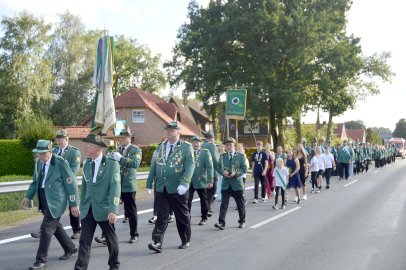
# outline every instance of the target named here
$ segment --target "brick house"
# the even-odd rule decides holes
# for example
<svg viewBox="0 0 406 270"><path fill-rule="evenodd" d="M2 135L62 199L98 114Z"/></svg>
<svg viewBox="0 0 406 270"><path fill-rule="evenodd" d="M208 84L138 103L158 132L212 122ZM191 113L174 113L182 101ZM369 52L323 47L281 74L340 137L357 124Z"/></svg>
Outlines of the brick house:
<svg viewBox="0 0 406 270"><path fill-rule="evenodd" d="M207 114L198 112L195 102L190 109L187 104L185 105L179 103L179 99L171 97L171 102L166 101L157 95L146 92L139 88L134 87L114 98L117 120L125 120L129 128L134 135L134 143L138 145L148 145L158 143L164 134L164 127L171 121L177 120L181 128L181 139L188 141L196 134L201 135L202 126L200 120ZM90 116L83 124L90 127L91 120ZM203 125L204 128L209 121L208 116ZM194 115L196 115L196 121Z"/></svg>
<svg viewBox="0 0 406 270"><path fill-rule="evenodd" d="M360 143L365 143L366 141L366 131L363 129L347 129L346 131L348 139L352 139L350 140L354 142L358 141Z"/></svg>

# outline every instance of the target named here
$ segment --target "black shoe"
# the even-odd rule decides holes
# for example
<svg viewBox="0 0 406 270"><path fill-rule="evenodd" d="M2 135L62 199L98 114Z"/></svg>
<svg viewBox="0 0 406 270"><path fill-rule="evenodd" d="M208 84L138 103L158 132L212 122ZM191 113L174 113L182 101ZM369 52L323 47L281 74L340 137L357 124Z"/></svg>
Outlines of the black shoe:
<svg viewBox="0 0 406 270"><path fill-rule="evenodd" d="M168 223L173 223L174 221L174 216L171 215L168 220Z"/></svg>
<svg viewBox="0 0 406 270"><path fill-rule="evenodd" d="M206 225L207 224L207 220L206 219L202 219L199 223L198 225Z"/></svg>
<svg viewBox="0 0 406 270"><path fill-rule="evenodd" d="M29 270L42 270L46 268L46 264L44 263L37 263L37 262L32 265L34 266L29 267Z"/></svg>
<svg viewBox="0 0 406 270"><path fill-rule="evenodd" d="M162 244L158 242L159 243L150 243L148 246L149 249L158 253L162 253Z"/></svg>
<svg viewBox="0 0 406 270"><path fill-rule="evenodd" d="M190 247L191 246L190 242L186 242L188 243L182 244L178 247L180 248L178 249L186 249Z"/></svg>
<svg viewBox="0 0 406 270"><path fill-rule="evenodd" d="M326 187L326 189L329 189L330 188L328 184Z"/></svg>
<svg viewBox="0 0 406 270"><path fill-rule="evenodd" d="M94 238L95 242L105 245L107 245L107 242L105 237L96 237Z"/></svg>
<svg viewBox="0 0 406 270"><path fill-rule="evenodd" d="M40 230L39 232L35 232L31 233L31 235L32 237L37 239L40 238L41 234Z"/></svg>
<svg viewBox="0 0 406 270"><path fill-rule="evenodd" d="M214 212L213 210L209 210L208 213L208 217L212 217L212 216Z"/></svg>
<svg viewBox="0 0 406 270"><path fill-rule="evenodd" d="M139 239L138 236L134 236L130 237L129 243L131 244L136 243L140 240Z"/></svg>
<svg viewBox="0 0 406 270"><path fill-rule="evenodd" d="M71 251L65 252L60 258L59 256L59 260L66 260L70 258L72 256L78 252L78 250L75 246Z"/></svg>
<svg viewBox="0 0 406 270"><path fill-rule="evenodd" d="M243 223L239 223L239 228L245 228L246 226L245 222L241 222Z"/></svg>
<svg viewBox="0 0 406 270"><path fill-rule="evenodd" d="M222 230L226 229L225 228L225 225L224 225L220 223L216 223L214 226L219 229Z"/></svg>
<svg viewBox="0 0 406 270"><path fill-rule="evenodd" d="M123 218L125 219L121 222L123 223L127 223L128 222L128 218Z"/></svg>
<svg viewBox="0 0 406 270"><path fill-rule="evenodd" d="M155 217L154 215L152 218L148 220L148 223L151 224L155 224L157 219L156 215Z"/></svg>
<svg viewBox="0 0 406 270"><path fill-rule="evenodd" d="M73 232L72 236L71 234L71 239L79 239L80 237L80 231L76 232Z"/></svg>
<svg viewBox="0 0 406 270"><path fill-rule="evenodd" d="M300 204L301 203L301 199L299 198L298 197L297 204Z"/></svg>

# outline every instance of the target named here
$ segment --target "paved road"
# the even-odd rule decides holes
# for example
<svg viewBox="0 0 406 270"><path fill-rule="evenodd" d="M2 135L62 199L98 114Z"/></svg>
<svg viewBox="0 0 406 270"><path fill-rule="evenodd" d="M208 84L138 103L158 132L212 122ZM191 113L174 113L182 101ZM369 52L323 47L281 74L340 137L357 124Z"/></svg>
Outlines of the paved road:
<svg viewBox="0 0 406 270"><path fill-rule="evenodd" d="M213 227L217 218L219 203L215 205L216 214L206 226L198 226L199 218L199 203L195 203L192 208L192 247L187 250L178 250L180 240L174 224L170 225L165 236L164 249L162 254L154 254L147 247L151 237L152 225L146 224L151 215L152 200L139 200L139 210L145 210L139 217L140 242L132 245L127 243L129 231L128 224L118 223L117 230L120 243L120 251L121 269L214 269L245 269L316 270L321 269L338 270L349 269L360 270L367 269L402 270L406 269L406 213L405 209L406 199L406 162L398 159L395 163L376 172L374 168L367 174L353 176L349 181L339 181L335 176L330 190L323 189L320 194L308 194L308 200L299 205L292 203L284 210L272 210L270 202L256 205L251 203L253 195L251 190L247 190L247 229L237 229L238 216L234 203L230 203L226 231L219 231ZM0 245L0 269L26 269L33 263L39 242L32 237ZM49 256L48 269L72 269L76 258L63 262L56 260L63 252L56 240L53 239ZM107 269L107 248L93 242L92 254L89 269ZM0 232L0 241L28 233L39 227L37 223ZM62 223L67 224L66 218Z"/></svg>

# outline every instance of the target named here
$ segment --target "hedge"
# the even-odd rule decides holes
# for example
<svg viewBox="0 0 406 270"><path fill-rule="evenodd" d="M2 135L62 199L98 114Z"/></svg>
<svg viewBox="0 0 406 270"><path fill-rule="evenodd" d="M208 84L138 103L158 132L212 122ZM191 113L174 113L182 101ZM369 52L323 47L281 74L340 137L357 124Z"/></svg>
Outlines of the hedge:
<svg viewBox="0 0 406 270"><path fill-rule="evenodd" d="M32 152L24 146L20 140L0 140L0 176L7 175L32 175L34 166L34 160Z"/></svg>

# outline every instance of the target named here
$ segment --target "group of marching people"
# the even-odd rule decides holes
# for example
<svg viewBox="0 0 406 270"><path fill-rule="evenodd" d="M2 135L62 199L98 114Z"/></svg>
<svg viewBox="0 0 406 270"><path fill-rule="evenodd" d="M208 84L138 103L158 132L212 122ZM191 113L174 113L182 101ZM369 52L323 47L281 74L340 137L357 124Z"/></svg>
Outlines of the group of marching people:
<svg viewBox="0 0 406 270"><path fill-rule="evenodd" d="M306 180L310 177L311 187L311 193L321 193L323 180L325 180L325 188L329 190L331 176L339 176L339 180L343 179L348 180L350 176L362 173L368 173L370 163L375 160L375 166L377 169L396 160L397 150L395 145L387 145L383 146L368 143L350 142L344 140L342 145L338 144L335 147L331 145L331 141L328 139L325 145L325 138L313 139L311 146L307 146L307 140L303 138L295 149L289 149L284 153L282 146L278 146L274 154L271 150L271 145L267 143L264 150L262 149L263 143L260 141L256 142L257 151L253 153L252 159L252 170L255 183L254 190L254 204L258 203L258 189L260 183L262 188L262 202L266 202L268 198L274 197L275 201L273 208L278 210L278 198L280 193L282 197L282 203L280 208L284 209L288 201L288 194L284 191L294 188L295 196L294 202L300 204L302 200L307 200Z"/></svg>

